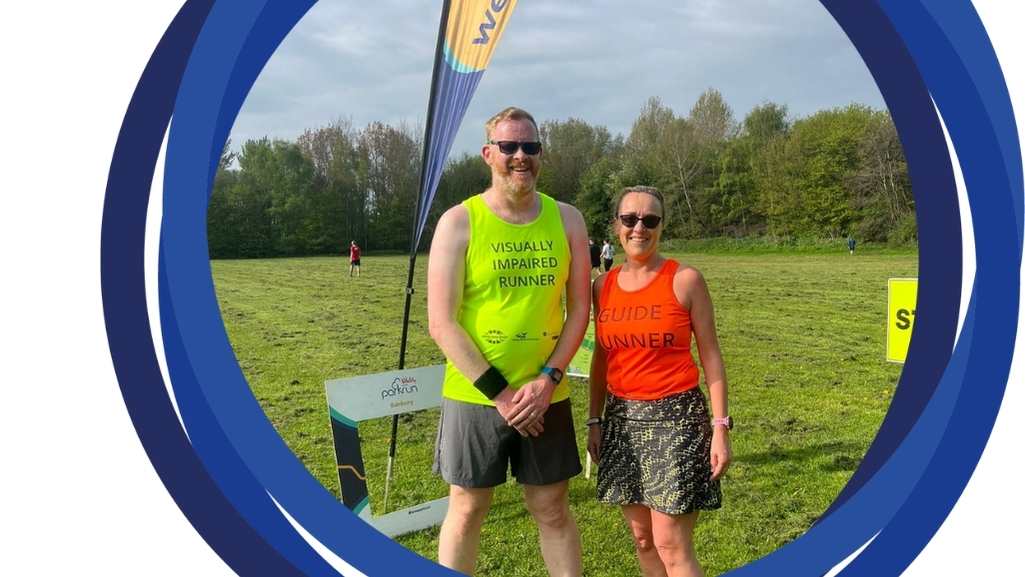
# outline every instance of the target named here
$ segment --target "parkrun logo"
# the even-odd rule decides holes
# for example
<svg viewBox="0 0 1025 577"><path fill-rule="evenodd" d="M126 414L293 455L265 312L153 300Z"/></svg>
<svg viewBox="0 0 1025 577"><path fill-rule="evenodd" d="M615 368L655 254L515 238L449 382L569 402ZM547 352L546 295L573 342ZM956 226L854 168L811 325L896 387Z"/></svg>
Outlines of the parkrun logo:
<svg viewBox="0 0 1025 577"><path fill-rule="evenodd" d="M415 377L396 377L393 381L390 387L381 390L381 399L419 392Z"/></svg>
<svg viewBox="0 0 1025 577"><path fill-rule="evenodd" d="M485 11L484 16L487 20L480 24L479 29L480 37L472 39L472 44L488 44L490 38L488 32L494 30L496 26L496 22L494 14L502 12L508 4L510 0L491 0L490 4L490 8Z"/></svg>

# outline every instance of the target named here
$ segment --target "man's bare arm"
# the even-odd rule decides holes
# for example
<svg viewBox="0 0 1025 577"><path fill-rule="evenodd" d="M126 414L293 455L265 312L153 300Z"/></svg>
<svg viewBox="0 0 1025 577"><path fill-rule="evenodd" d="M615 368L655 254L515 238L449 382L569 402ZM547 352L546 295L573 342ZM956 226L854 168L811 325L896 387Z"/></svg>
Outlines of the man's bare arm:
<svg viewBox="0 0 1025 577"><path fill-rule="evenodd" d="M464 206L458 205L443 213L437 224L431 246L427 272L427 306L429 333L449 361L464 375L472 381L488 370L490 366L457 320L461 304L465 270L465 256L469 239L469 229L468 214Z"/></svg>

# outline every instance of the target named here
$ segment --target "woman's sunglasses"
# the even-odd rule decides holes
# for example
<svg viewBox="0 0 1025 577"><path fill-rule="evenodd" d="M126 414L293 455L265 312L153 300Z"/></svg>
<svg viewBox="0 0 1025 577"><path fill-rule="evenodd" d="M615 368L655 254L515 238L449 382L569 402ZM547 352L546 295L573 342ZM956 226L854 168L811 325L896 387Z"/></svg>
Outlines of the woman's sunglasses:
<svg viewBox="0 0 1025 577"><path fill-rule="evenodd" d="M662 220L660 216L651 214L641 217L635 214L621 214L617 216L623 226L631 229L635 227L638 222L641 222L645 228L650 230L656 228Z"/></svg>
<svg viewBox="0 0 1025 577"><path fill-rule="evenodd" d="M534 141L518 142L520 141L489 141L488 143L492 145L497 145L501 153L508 155L512 155L516 153L518 149L522 149L526 155L534 156L541 152L542 146L540 142Z"/></svg>

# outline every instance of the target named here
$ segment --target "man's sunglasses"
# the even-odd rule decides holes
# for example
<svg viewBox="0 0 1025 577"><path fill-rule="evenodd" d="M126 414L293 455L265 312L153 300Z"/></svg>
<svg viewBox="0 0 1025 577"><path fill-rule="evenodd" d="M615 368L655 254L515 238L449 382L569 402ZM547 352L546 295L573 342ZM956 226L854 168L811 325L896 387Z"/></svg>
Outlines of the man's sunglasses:
<svg viewBox="0 0 1025 577"><path fill-rule="evenodd" d="M520 141L489 141L488 144L497 145L501 153L508 155L514 155L518 149L522 149L526 155L534 156L541 152L542 146L540 142L534 141L518 142Z"/></svg>
<svg viewBox="0 0 1025 577"><path fill-rule="evenodd" d="M650 230L656 228L662 220L662 217L657 215L651 214L641 217L635 214L621 214L617 216L624 227L631 229L635 227L638 222L641 222L645 228Z"/></svg>

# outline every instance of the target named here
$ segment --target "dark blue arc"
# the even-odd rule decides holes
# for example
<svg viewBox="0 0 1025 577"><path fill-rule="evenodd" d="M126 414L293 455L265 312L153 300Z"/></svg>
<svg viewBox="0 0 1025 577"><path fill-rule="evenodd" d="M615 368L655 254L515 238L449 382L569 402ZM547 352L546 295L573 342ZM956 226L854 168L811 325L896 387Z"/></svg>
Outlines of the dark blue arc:
<svg viewBox="0 0 1025 577"><path fill-rule="evenodd" d="M876 575L883 571L903 571L926 545L959 498L983 451L1004 394L1015 337L1018 308L1021 226L1021 180L1012 176L1012 170L1020 175L1020 155L1008 154L1007 143L1018 145L1017 139L1002 132L1010 128L996 111L1006 108L1008 101L1006 89L1002 82L979 87L966 64L976 60L989 45L980 21L971 6L952 3L885 1L884 8L912 49L928 47L932 59L921 59L921 66L940 112L957 110L957 114L945 114L946 125L964 170L967 191L985 191L969 195L973 219L987 226L975 226L976 275L970 309L952 366L971 366L972 387L962 386L933 458L917 486L895 518L841 574L846 575ZM960 50L950 41L955 35L963 39ZM986 70L984 57L975 68ZM958 378L963 382L965 369Z"/></svg>
<svg viewBox="0 0 1025 577"><path fill-rule="evenodd" d="M227 495L238 512L254 530L276 546L280 554L305 575L337 575L336 571L305 541L282 514L269 491L267 483L256 477L221 425L197 374L196 364L189 361L190 340L182 333L181 320L203 297L194 287L182 282L187 276L174 274L176 258L200 241L205 255L205 219L184 229L176 228L176 211L186 198L201 199L204 210L210 183L194 186L193 179L212 179L226 134L219 106L222 99L209 100L208 95L220 88L241 102L263 64L283 37L312 4L307 2L253 2L221 1L213 7L195 43L179 87L168 140L165 180L165 212L160 245L160 309L167 363L183 419L197 454L218 484L233 490ZM218 64L235 61L242 52L261 59L259 64L246 67L234 66L236 74L226 74L216 68ZM247 409L244 398L222 412ZM201 138L214 130L221 134L221 142ZM216 389L226 388L229 383L216 379L211 386ZM253 77L240 83L237 79L248 71ZM175 168L180 161L188 165L188 169ZM220 318L215 303L213 318ZM176 238L174 231L185 232ZM205 273L209 279L208 261ZM176 293L176 286L185 289Z"/></svg>
<svg viewBox="0 0 1025 577"><path fill-rule="evenodd" d="M982 107L974 110L973 114L992 135L996 141L1010 188L1017 242L1005 249L1017 253L1016 259L1020 261L1023 237L1023 173L1021 149L1013 110L997 57L975 10L970 2L957 2L926 0L921 2L922 9L911 7L917 17L928 18L921 32L928 32L931 42L941 42L948 57L956 52L956 63L966 88L979 92ZM941 67L933 62L933 74L941 73ZM901 7L887 0L887 10ZM929 75L930 85L942 78Z"/></svg>
<svg viewBox="0 0 1025 577"><path fill-rule="evenodd" d="M285 521L277 503L322 543L366 574L443 572L438 567L396 544L354 516L314 479L278 435L257 402L237 364L221 320L212 282L205 231L207 201L220 151L246 94L275 48L310 6L309 2L223 0L214 6L195 44L179 89L168 139L165 168L164 217L161 239L161 316L166 344L165 352L179 407L197 454L220 485L233 488L229 496L243 517L278 546L283 555L307 574L334 574Z"/></svg>
<svg viewBox="0 0 1025 577"><path fill-rule="evenodd" d="M277 435L256 402L238 366L219 317L206 250L205 208L221 148L246 94L275 48L310 6L310 2L220 0L215 5L194 0L187 3L158 46L134 96L113 158L105 207L101 263L105 313L113 358L125 400L141 439L170 493L210 545L241 575L336 574L287 523L274 500L327 547L367 574L451 575L367 528L319 485ZM986 36L968 3L907 0L857 3L823 0L867 62L890 109L904 145L915 194L920 237L919 314L905 370L891 408L866 458L838 499L806 535L735 573L758 575L786 573L822 574L875 534L873 543L844 571L844 575L893 573L905 568L944 519L971 474L999 407L1013 346L1021 255L1022 193L1020 150L1006 91ZM147 196L159 148L173 108L165 175L165 214L160 261L161 321L168 367L191 442L183 436L161 379L148 327L141 255ZM956 194L947 148L932 101L943 113L960 158L972 205L977 251L976 289L957 348L951 356L959 300L961 251ZM965 388L967 373L983 384Z"/></svg>
<svg viewBox="0 0 1025 577"><path fill-rule="evenodd" d="M148 319L144 279L145 218L154 170L184 68L196 38L212 6L212 0L192 0L184 4L163 35L146 66L129 105L112 158L105 198L101 235L101 287L109 346L126 407L151 463L177 505L208 544L237 574L256 575L263 571L277 575L301 575L277 550L276 545L261 537L239 513L205 469L181 427L166 390L157 360Z"/></svg>
<svg viewBox="0 0 1025 577"><path fill-rule="evenodd" d="M914 331L905 366L888 411L875 438L848 483L823 515L827 516L846 502L887 462L918 419L933 394L953 351L960 299L962 245L956 186L950 157L940 123L925 83L899 33L876 3L853 3L842 0L823 0L823 4L845 31L873 75L890 111L904 148L915 201L919 240L919 287Z"/></svg>

